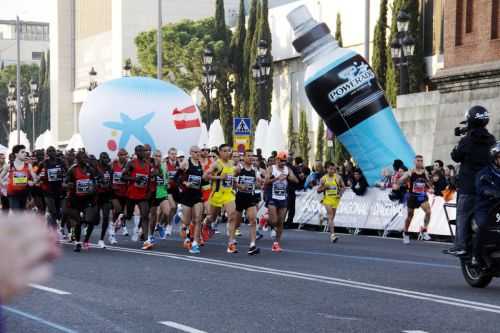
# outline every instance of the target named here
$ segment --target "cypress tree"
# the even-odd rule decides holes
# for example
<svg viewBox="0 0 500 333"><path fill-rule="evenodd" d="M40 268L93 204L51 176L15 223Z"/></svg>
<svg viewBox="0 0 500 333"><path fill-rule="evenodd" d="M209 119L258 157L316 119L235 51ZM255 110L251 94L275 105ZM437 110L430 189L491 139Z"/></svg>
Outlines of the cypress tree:
<svg viewBox="0 0 500 333"><path fill-rule="evenodd" d="M249 102L251 78L251 67L253 63L251 65L251 60L253 51L252 44L256 28L257 20L257 12L258 0L252 0L249 13L247 31L245 38L243 53L243 77L245 78L242 82L242 94L243 104L240 112L242 116L249 116Z"/></svg>
<svg viewBox="0 0 500 333"><path fill-rule="evenodd" d="M374 43L373 58L373 62L372 66L379 81L383 89L385 90L386 84L387 60L386 54L387 50L387 39L386 35L387 19L387 0L381 0L380 5L380 15L376 24L374 34Z"/></svg>
<svg viewBox="0 0 500 333"><path fill-rule="evenodd" d="M341 17L340 13L337 13L336 20L336 24L335 39L336 39L339 46L339 47L343 47L342 33L341 30Z"/></svg>
<svg viewBox="0 0 500 333"><path fill-rule="evenodd" d="M343 163L346 160L350 159L350 155L340 141L336 138L335 137L334 146L334 158L335 164L339 165Z"/></svg>
<svg viewBox="0 0 500 333"><path fill-rule="evenodd" d="M226 41L227 39L227 32L226 28L225 19L224 0L216 0L215 19L215 28L214 39L217 40L221 40Z"/></svg>
<svg viewBox="0 0 500 333"><path fill-rule="evenodd" d="M410 16L410 22L408 31L415 41L415 47L414 56L409 59L409 93L421 92L423 86L425 77L425 63L423 51L423 42L421 24L420 25L421 15L419 9L419 1L415 0L406 0L404 7L407 12Z"/></svg>
<svg viewBox="0 0 500 333"><path fill-rule="evenodd" d="M386 50L387 67L386 78L386 95L388 99L390 104L394 107L396 106L396 98L398 94L399 90L399 72L394 63L392 59L390 47L389 46ZM394 0L392 5L392 9L391 32L388 41L389 45L396 36L397 32L397 16L400 9L402 8L403 0Z"/></svg>
<svg viewBox="0 0 500 333"><path fill-rule="evenodd" d="M288 128L287 132L288 136L288 148L289 152L296 152L297 150L297 133L295 132L294 123L293 111L291 107L289 111L288 124Z"/></svg>
<svg viewBox="0 0 500 333"><path fill-rule="evenodd" d="M261 3L257 1L257 6L256 10L257 12L255 29L252 40L250 52L249 73L249 89L248 110L248 114L252 119L253 124L257 123L257 119L258 111L260 106L259 93L259 87L256 81L252 75L252 68L256 61L258 49L257 45L259 40L259 29L261 26L261 18L262 10Z"/></svg>
<svg viewBox="0 0 500 333"><path fill-rule="evenodd" d="M257 93L258 100L262 99L264 101L263 105L263 109L260 113L263 119L270 120L271 116L272 90L273 91L273 64L271 52L272 50L272 36L268 20L268 0L262 0L261 13L259 19L259 23L257 43L261 40L267 41L268 53L269 61L271 66L271 70L268 79L265 84L263 88L257 90L258 94Z"/></svg>
<svg viewBox="0 0 500 333"><path fill-rule="evenodd" d="M306 112L302 110L300 114L299 130L298 139L300 156L304 159L304 163L305 165L309 165L309 152L311 148L309 138L309 134L308 125L306 117Z"/></svg>
<svg viewBox="0 0 500 333"><path fill-rule="evenodd" d="M328 145L328 129L326 133L325 134L325 138L324 136L325 141L327 144L325 144L325 153L324 151L325 161L328 162L333 162L334 160L334 146L329 147ZM332 139L332 145L334 141Z"/></svg>
<svg viewBox="0 0 500 333"><path fill-rule="evenodd" d="M240 0L238 22L236 29L231 42L231 66L232 64L235 78L234 86L235 92L235 103L233 112L235 116L243 116L242 103L244 98L243 89L246 78L245 73L246 73L242 59L244 59L244 47L246 35L245 16L244 0Z"/></svg>
<svg viewBox="0 0 500 333"><path fill-rule="evenodd" d="M318 123L317 137L316 148L316 155L315 157L316 161L320 161L323 162L324 153L325 139L325 133L324 124L323 120L320 119Z"/></svg>

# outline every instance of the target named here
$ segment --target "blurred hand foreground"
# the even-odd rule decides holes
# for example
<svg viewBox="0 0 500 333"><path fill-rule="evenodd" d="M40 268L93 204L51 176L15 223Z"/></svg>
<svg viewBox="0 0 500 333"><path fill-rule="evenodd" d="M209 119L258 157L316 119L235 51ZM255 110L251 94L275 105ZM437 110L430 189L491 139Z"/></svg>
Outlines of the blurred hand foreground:
<svg viewBox="0 0 500 333"><path fill-rule="evenodd" d="M48 280L52 274L53 266L53 261L59 256L61 252L57 242L57 234L52 230L50 230L42 217L31 214L15 214L17 215L4 216L0 215L0 300L7 303L12 297L17 295L28 288L29 284L36 283L42 283Z"/></svg>

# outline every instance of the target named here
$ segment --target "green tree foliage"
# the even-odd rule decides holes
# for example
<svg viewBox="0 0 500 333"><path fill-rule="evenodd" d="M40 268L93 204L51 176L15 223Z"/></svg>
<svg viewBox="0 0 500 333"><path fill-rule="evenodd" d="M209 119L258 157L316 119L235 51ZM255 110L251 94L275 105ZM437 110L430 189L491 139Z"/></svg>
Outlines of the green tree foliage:
<svg viewBox="0 0 500 333"><path fill-rule="evenodd" d="M287 131L288 137L288 148L289 152L296 152L298 144L297 139L298 141L297 135L298 137L296 130L295 132L294 121L293 111L290 107L288 121L288 127Z"/></svg>
<svg viewBox="0 0 500 333"><path fill-rule="evenodd" d="M261 14L259 18L259 23L257 43L261 40L263 40L267 42L269 58L269 61L271 65L271 69L268 80L266 82L258 91L257 95L259 100L262 99L263 101L262 106L262 110L260 110L260 115L257 120L263 119L270 120L271 116L271 109L273 86L273 70L272 66L273 62L271 54L272 48L272 36L269 24L268 13L268 0L262 0L261 10Z"/></svg>
<svg viewBox="0 0 500 333"><path fill-rule="evenodd" d="M410 35L414 37L415 41L415 49L414 56L410 58L409 65L409 89L410 93L419 92L423 90L425 75L425 63L423 51L423 33L421 27L421 15L419 9L419 1L415 0L406 0L403 8L407 11L411 18L408 31Z"/></svg>
<svg viewBox="0 0 500 333"><path fill-rule="evenodd" d="M254 125L258 117L258 113L260 108L259 89L260 88L257 84L256 80L252 77L252 67L256 62L258 47L257 48L260 32L259 34L259 30L261 26L260 22L262 13L262 8L260 0L257 4L256 28L252 37L251 49L249 50L250 54L250 59L248 71L249 73L248 79L249 84L248 91L248 116L252 118Z"/></svg>
<svg viewBox="0 0 500 333"><path fill-rule="evenodd" d="M336 25L335 38L339 46L339 47L343 47L342 33L341 30L341 17L340 13L337 13L336 20Z"/></svg>
<svg viewBox="0 0 500 333"><path fill-rule="evenodd" d="M299 150L300 155L304 160L305 165L309 165L309 153L311 149L311 147L309 137L309 132L308 125L306 117L306 112L302 110L300 113L299 130L298 138Z"/></svg>
<svg viewBox="0 0 500 333"><path fill-rule="evenodd" d="M388 99L390 104L394 107L396 106L396 98L398 94L399 90L399 72L397 68L396 69L392 58L389 46L386 50L387 67L386 78L386 95ZM391 27L388 43L391 43L396 36L397 32L397 15L403 4L403 0L394 0L391 9L392 14Z"/></svg>
<svg viewBox="0 0 500 333"><path fill-rule="evenodd" d="M252 0L251 2L248 20L243 52L243 76L245 79L242 83L242 96L243 104L241 107L241 113L244 117L249 115L249 108L248 101L250 94L251 69L252 63L251 63L254 52L252 45L257 26L258 0Z"/></svg>
<svg viewBox="0 0 500 333"><path fill-rule="evenodd" d="M316 144L316 151L315 160L324 162L323 161L324 154L325 138L325 133L324 122L320 119L318 123L317 137Z"/></svg>
<svg viewBox="0 0 500 333"><path fill-rule="evenodd" d="M39 100L35 117L35 128L36 136L38 136L46 130L50 128L50 79L49 60L50 54L51 53L47 52L47 61L44 53L42 56L38 77L38 90Z"/></svg>
<svg viewBox="0 0 500 333"><path fill-rule="evenodd" d="M245 57L244 47L246 35L244 0L240 0L240 4L238 18L238 23L235 32L231 41L231 59L230 63L232 66L232 70L234 74L234 110L233 112L235 116L244 116L243 103L245 96L243 91L244 87L244 81L247 79L245 74L249 72L244 68L244 55Z"/></svg>
<svg viewBox="0 0 500 333"><path fill-rule="evenodd" d="M228 31L225 23L225 19L224 0L216 0L215 19L215 28L214 39L216 40L220 40L227 41L228 39Z"/></svg>
<svg viewBox="0 0 500 333"><path fill-rule="evenodd" d="M386 54L387 50L387 38L386 34L387 20L387 0L381 0L380 5L380 15L376 24L374 34L373 66L376 75L383 89L385 90L386 84L387 60Z"/></svg>
<svg viewBox="0 0 500 333"><path fill-rule="evenodd" d="M20 124L23 131L27 133L28 138L31 138L32 134L32 115L28 102L28 96L30 92L30 88L29 81L33 78L37 79L39 72L39 66L35 64L31 65L21 65L21 97L24 102L21 106L21 120ZM8 122L9 118L9 114L6 101L8 94L8 90L7 86L10 80L15 83L16 79L16 65L7 65L0 73L0 144L7 145L7 142L9 130L9 126Z"/></svg>
<svg viewBox="0 0 500 333"><path fill-rule="evenodd" d="M339 138L335 138L334 143L334 162L338 165L340 165L345 161L350 159L350 156L348 152L342 144L338 139Z"/></svg>

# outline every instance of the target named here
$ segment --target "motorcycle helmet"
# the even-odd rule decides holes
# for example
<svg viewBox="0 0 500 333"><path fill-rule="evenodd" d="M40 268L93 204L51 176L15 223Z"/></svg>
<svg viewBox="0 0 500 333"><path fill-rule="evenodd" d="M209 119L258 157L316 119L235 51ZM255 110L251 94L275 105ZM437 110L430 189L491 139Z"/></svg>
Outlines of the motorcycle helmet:
<svg viewBox="0 0 500 333"><path fill-rule="evenodd" d="M484 127L488 124L489 120L489 113L486 108L485 108L481 106L477 105L472 107L466 112L465 116L465 120L460 123L463 124L467 124L469 128L479 128Z"/></svg>

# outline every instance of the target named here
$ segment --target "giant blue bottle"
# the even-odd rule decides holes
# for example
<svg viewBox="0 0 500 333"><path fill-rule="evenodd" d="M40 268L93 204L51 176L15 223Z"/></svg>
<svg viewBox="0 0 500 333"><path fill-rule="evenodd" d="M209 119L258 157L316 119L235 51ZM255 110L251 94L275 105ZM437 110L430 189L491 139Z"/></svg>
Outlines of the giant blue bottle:
<svg viewBox="0 0 500 333"><path fill-rule="evenodd" d="M397 122L374 73L364 58L352 50L339 47L326 24L315 21L305 6L300 6L288 14L287 18L294 30L296 38L293 43L294 48L303 55L303 60L307 66L304 85L309 101L328 127L346 148L360 167L370 184L374 184L380 177L382 169L391 165L395 159L400 159L408 166L412 166L415 155L414 151L408 143Z"/></svg>

